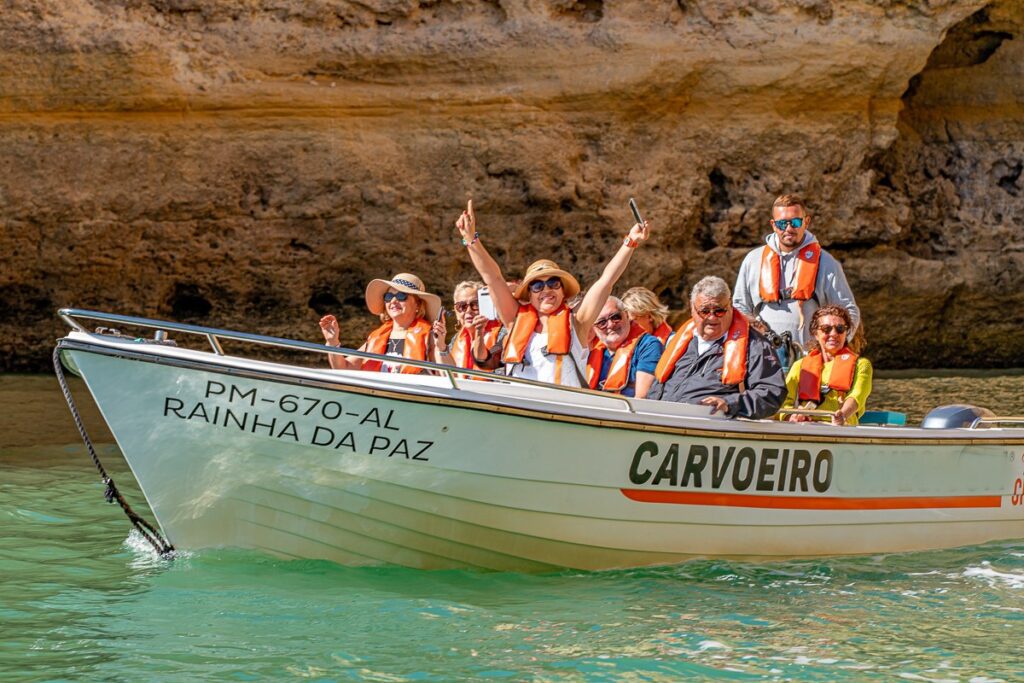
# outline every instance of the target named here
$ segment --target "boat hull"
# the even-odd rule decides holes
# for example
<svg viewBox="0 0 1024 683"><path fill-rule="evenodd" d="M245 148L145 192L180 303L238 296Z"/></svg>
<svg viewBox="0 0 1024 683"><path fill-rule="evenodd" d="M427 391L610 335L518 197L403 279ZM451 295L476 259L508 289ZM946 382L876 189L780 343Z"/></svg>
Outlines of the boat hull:
<svg viewBox="0 0 1024 683"><path fill-rule="evenodd" d="M847 430L870 437L837 437L835 429L736 430L729 421L700 418L669 420L616 419L608 408L568 411L549 401L494 400L498 387L489 387L491 401L474 400L472 391L416 388L407 378L389 385L362 385L345 373L299 372L271 364L226 366L215 354L146 356L121 349L69 346L63 354L84 378L168 539L178 548L238 547L259 549L285 557L325 559L349 565L397 564L411 567L538 571L567 567L591 570L673 563L696 557L769 559L924 550L1023 537L1024 438L927 438L918 430Z"/></svg>

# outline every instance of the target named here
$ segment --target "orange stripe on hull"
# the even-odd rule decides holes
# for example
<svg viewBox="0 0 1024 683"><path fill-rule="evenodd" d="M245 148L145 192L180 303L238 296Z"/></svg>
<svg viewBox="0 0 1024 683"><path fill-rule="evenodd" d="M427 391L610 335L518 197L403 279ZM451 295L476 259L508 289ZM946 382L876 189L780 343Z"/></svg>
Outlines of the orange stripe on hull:
<svg viewBox="0 0 1024 683"><path fill-rule="evenodd" d="M648 503L782 509L823 510L885 510L939 508L1000 508L1002 500L1000 496L899 497L877 498L854 498L795 496L765 496L730 493L719 493L684 491L672 491L652 489L620 489L625 496L635 501Z"/></svg>

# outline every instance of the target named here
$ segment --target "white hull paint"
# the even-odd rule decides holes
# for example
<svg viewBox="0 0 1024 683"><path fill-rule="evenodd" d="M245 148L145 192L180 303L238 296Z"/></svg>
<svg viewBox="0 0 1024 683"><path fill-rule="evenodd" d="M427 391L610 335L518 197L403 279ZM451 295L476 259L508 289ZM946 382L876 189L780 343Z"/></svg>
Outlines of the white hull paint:
<svg viewBox="0 0 1024 683"><path fill-rule="evenodd" d="M616 398L491 382L463 381L457 390L447 380L303 368L148 344L137 344L76 332L62 342L64 357L84 378L168 539L178 548L236 547L261 549L285 557L320 558L351 565L397 564L413 567L541 571L564 567L598 569L673 563L696 557L769 559L925 550L1024 537L1024 429L931 430L732 421L705 415L703 408L634 400L634 412Z"/></svg>

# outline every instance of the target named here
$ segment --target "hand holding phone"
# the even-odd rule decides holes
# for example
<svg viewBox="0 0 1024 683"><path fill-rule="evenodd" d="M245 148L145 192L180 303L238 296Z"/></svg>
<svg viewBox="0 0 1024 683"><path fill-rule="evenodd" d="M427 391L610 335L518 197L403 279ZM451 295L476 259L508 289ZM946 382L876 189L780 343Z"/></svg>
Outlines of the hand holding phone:
<svg viewBox="0 0 1024 683"><path fill-rule="evenodd" d="M497 320L497 312L493 300L490 295L489 288L483 287L478 290L477 294L478 298L479 314L489 319L493 320Z"/></svg>
<svg viewBox="0 0 1024 683"><path fill-rule="evenodd" d="M636 203L634 199L630 197L629 202L629 206L639 230L636 234L633 234L633 230L630 231L630 238L641 241L645 241L649 236L648 232L649 228L648 224L642 217L639 211Z"/></svg>
<svg viewBox="0 0 1024 683"><path fill-rule="evenodd" d="M629 206L633 215L637 224L643 225L644 221L639 211L635 200L631 197L629 200Z"/></svg>

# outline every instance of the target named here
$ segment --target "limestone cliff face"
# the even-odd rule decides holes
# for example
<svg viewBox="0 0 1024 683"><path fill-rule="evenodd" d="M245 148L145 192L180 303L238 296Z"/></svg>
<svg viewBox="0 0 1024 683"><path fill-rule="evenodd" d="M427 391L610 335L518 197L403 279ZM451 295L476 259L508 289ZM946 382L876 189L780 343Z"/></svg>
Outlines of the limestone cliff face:
<svg viewBox="0 0 1024 683"><path fill-rule="evenodd" d="M54 309L71 305L319 340L315 321L325 310L340 314L348 341L355 344L374 322L361 305L366 281L410 269L450 300L451 286L473 273L451 226L468 197L474 197L485 242L510 273L541 257L552 257L587 281L594 279L631 222L626 200L633 195L655 225L654 240L639 251L622 284L650 286L681 310L689 285L707 273L733 280L741 257L766 234L771 200L783 191L801 192L815 211L815 233L842 260L865 314L872 356L880 366L1024 366L1024 10L1018 0L362 0L14 0L4 5L0 27L0 254L0 367L41 370L61 328Z"/></svg>

